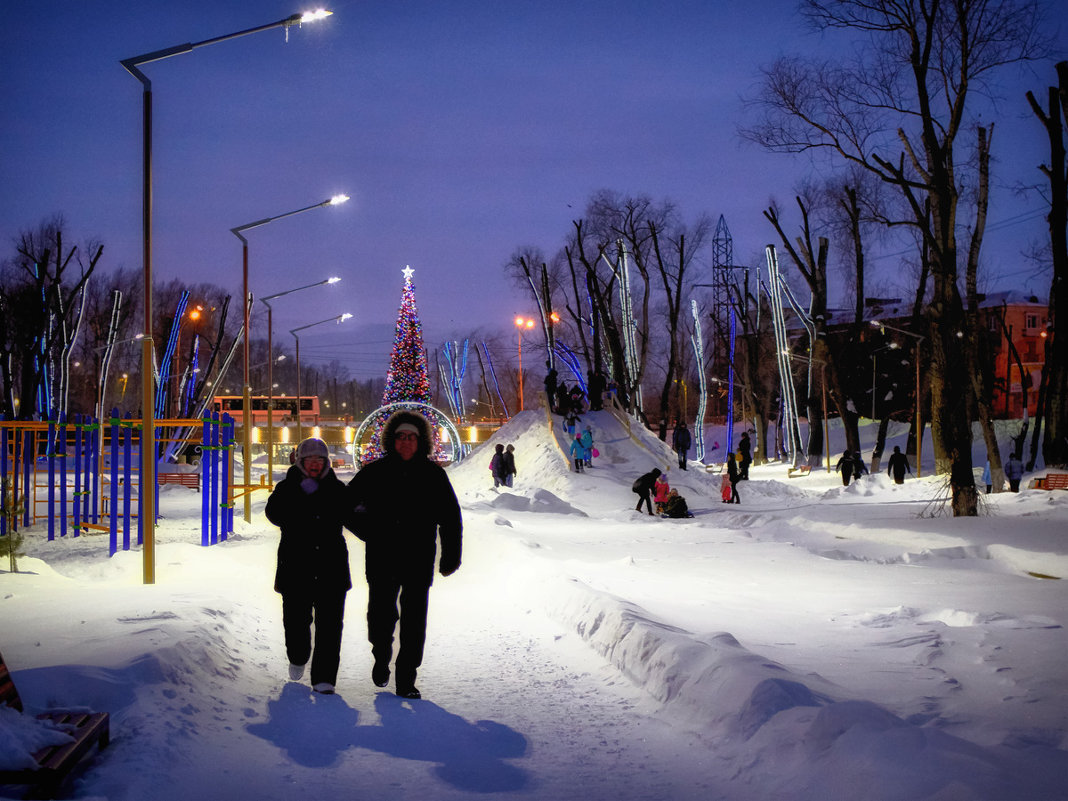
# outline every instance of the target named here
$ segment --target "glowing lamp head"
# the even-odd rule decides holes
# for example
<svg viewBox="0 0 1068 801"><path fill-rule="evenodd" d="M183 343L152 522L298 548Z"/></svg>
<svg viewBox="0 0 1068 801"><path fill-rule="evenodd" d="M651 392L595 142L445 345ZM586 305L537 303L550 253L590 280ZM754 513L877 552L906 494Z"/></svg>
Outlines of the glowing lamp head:
<svg viewBox="0 0 1068 801"><path fill-rule="evenodd" d="M333 12L321 8L313 11L304 12L300 18L300 23L307 23L320 20L332 15Z"/></svg>
<svg viewBox="0 0 1068 801"><path fill-rule="evenodd" d="M338 323L344 322L346 320L352 317L353 315L349 313L343 313L338 319Z"/></svg>
<svg viewBox="0 0 1068 801"><path fill-rule="evenodd" d="M346 202L350 199L348 195L342 194L338 194L331 197L329 201L329 205L338 205L342 204Z"/></svg>
<svg viewBox="0 0 1068 801"><path fill-rule="evenodd" d="M335 276L328 278L326 282L328 284L333 284L339 282L342 278Z"/></svg>

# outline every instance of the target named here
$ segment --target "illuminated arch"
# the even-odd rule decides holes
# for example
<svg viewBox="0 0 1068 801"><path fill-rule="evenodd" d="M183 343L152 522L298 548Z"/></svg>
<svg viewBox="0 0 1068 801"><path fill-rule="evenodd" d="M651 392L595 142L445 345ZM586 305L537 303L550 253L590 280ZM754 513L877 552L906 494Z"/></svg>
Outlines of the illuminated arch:
<svg viewBox="0 0 1068 801"><path fill-rule="evenodd" d="M431 449L432 454L442 451L450 462L460 462L469 452L470 446L463 444L458 430L452 420L440 410L428 404L414 401L398 401L380 407L369 414L363 421L355 433L351 444L350 457L356 470L360 468L359 448L368 430L375 431L395 412L403 410L417 411L429 420L431 424L435 440ZM449 443L442 443L439 432L443 428L447 431Z"/></svg>

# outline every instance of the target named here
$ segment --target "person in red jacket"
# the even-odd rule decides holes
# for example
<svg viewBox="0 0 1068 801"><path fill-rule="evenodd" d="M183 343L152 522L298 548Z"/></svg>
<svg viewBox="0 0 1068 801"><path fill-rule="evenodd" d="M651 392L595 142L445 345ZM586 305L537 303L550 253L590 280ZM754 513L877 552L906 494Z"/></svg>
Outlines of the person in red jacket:
<svg viewBox="0 0 1068 801"><path fill-rule="evenodd" d="M357 517L356 535L366 543L365 570L369 591L367 615L368 635L374 659L372 681L379 688L389 684L395 625L400 621L399 648L394 667L396 695L413 700L422 696L415 683L424 652L429 595L437 554L437 540L441 540L440 575L450 576L461 564L462 520L459 504L445 470L429 458L433 447L432 428L424 416L412 411L399 411L388 419L380 436L384 456L360 469L348 485L349 501Z"/></svg>

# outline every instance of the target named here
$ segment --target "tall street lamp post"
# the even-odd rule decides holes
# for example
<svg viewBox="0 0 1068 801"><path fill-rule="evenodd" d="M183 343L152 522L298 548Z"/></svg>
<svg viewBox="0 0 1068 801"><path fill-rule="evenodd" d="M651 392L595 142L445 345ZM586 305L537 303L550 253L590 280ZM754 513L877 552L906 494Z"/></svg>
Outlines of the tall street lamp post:
<svg viewBox="0 0 1068 801"><path fill-rule="evenodd" d="M915 339L914 354L916 383L915 390L916 451L916 478L922 477L922 442L923 434L921 396L920 391L921 387L920 378L920 346L925 337L903 329L894 327L877 320L872 320L870 324L884 333L888 329Z"/></svg>
<svg viewBox="0 0 1068 801"><path fill-rule="evenodd" d="M267 388L268 397L267 410L268 488L273 488L274 483L273 460L274 441L273 436L273 365L274 361L273 352L273 332L272 309L269 301L303 290L340 281L340 277L332 277L325 280L270 295L260 299L268 309L268 365Z"/></svg>
<svg viewBox="0 0 1068 801"><path fill-rule="evenodd" d="M297 440L298 446L303 437L302 433L301 410L301 381L299 341L298 332L312 327L331 322L339 324L353 316L350 314L346 313L342 314L289 330L294 337L296 344L295 351L297 378L297 396L296 405L297 427Z"/></svg>
<svg viewBox="0 0 1068 801"><path fill-rule="evenodd" d="M143 84L143 217L144 336L142 343L141 369L142 375L142 424L141 447L143 455L143 485L146 491L140 493L143 518L143 584L155 583L154 551L156 463L156 439L153 400L152 279L152 93L150 79L138 68L142 65L192 51L197 48L271 29L282 27L287 31L291 26L320 19L333 13L323 10L301 14L296 14L276 22L194 43L186 43L119 61L127 71Z"/></svg>
<svg viewBox="0 0 1068 801"><path fill-rule="evenodd" d="M251 493L253 488L251 482L251 397L249 377L250 335L250 316L252 300L249 293L248 278L248 242L243 232L317 208L342 204L350 198L346 195L339 194L325 200L302 208L235 227L230 230L242 243L242 260L244 317L243 318L243 358L242 447L244 467L244 520L251 523Z"/></svg>
<svg viewBox="0 0 1068 801"><path fill-rule="evenodd" d="M523 331L532 329L535 325L535 320L529 317L517 316L514 321L517 328L518 356L519 370L518 390L519 394L519 410L524 411L523 375L522 364L522 335Z"/></svg>

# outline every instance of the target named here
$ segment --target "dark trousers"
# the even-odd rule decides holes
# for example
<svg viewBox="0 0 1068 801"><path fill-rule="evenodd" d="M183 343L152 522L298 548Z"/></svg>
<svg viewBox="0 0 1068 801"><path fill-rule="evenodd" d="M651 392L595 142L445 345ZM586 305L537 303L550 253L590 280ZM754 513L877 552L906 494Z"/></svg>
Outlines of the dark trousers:
<svg viewBox="0 0 1068 801"><path fill-rule="evenodd" d="M369 597L367 614L368 636L376 663L388 664L392 656L392 647L396 623L400 621L399 650L395 665L397 688L409 688L414 685L416 674L423 658L425 639L430 585L421 583L402 583L397 579L388 576L368 578Z"/></svg>
<svg viewBox="0 0 1068 801"><path fill-rule="evenodd" d="M644 493L639 493L639 499L635 510L640 512L643 502L646 504L649 514L653 514L652 504L649 491Z"/></svg>
<svg viewBox="0 0 1068 801"><path fill-rule="evenodd" d="M317 595L309 593L287 593L283 595L283 622L287 654L291 664L305 665L311 657L311 669L310 680L312 684L326 683L336 685L340 658L346 590L338 592L325 593ZM314 623L314 650L311 631Z"/></svg>
<svg viewBox="0 0 1068 801"><path fill-rule="evenodd" d="M677 451L679 466L681 469L685 470L687 469L686 460L686 451Z"/></svg>

